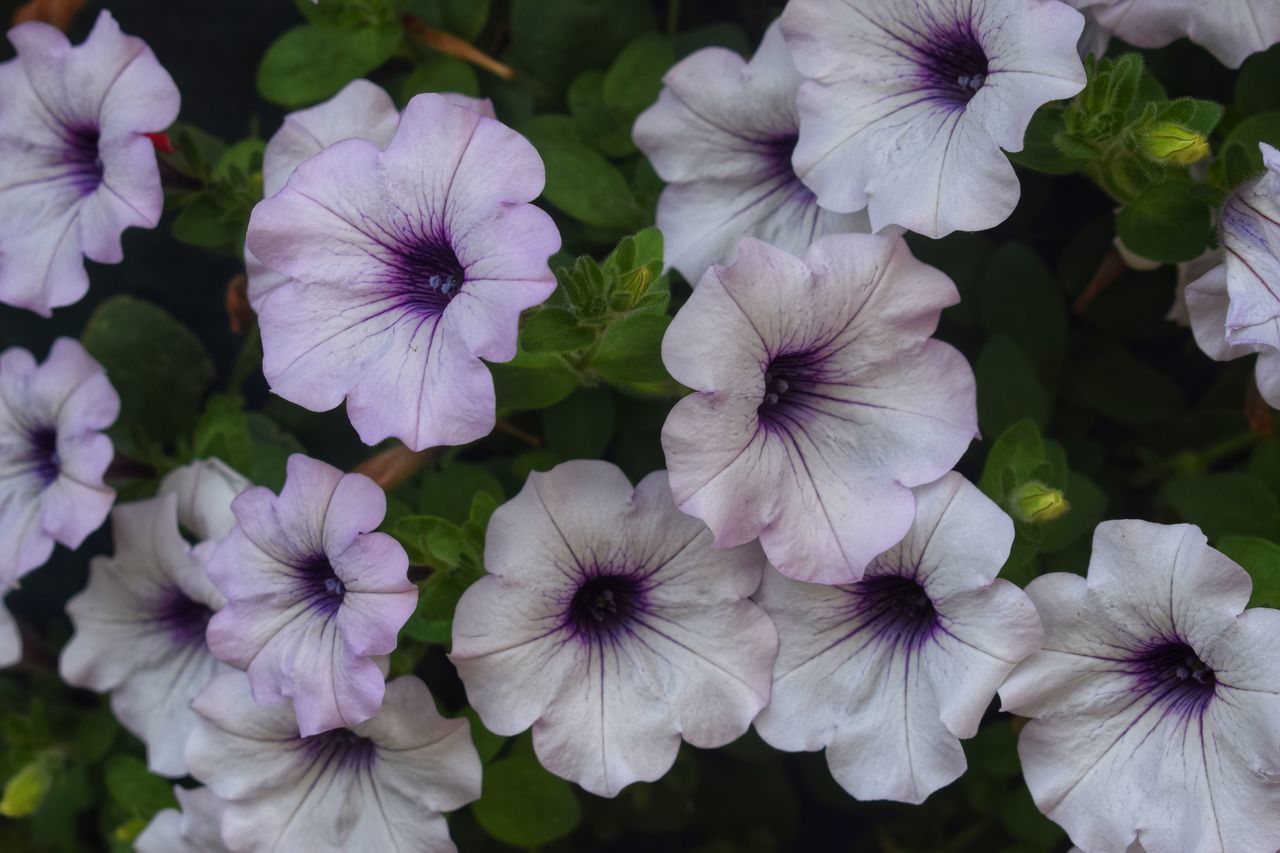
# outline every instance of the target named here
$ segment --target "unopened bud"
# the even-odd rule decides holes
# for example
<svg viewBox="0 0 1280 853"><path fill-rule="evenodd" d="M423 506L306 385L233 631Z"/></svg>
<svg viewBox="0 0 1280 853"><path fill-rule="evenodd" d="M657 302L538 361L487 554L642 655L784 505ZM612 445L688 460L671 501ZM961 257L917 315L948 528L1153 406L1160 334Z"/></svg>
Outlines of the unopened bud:
<svg viewBox="0 0 1280 853"><path fill-rule="evenodd" d="M123 844L129 844L136 840L141 833L146 828L147 822L140 818L134 818L117 827L113 833L116 840Z"/></svg>
<svg viewBox="0 0 1280 853"><path fill-rule="evenodd" d="M53 776L46 760L38 758L22 768L6 783L0 803L0 814L14 818L28 816L38 809L53 784Z"/></svg>
<svg viewBox="0 0 1280 853"><path fill-rule="evenodd" d="M1070 505L1062 490L1053 488L1039 482L1032 481L1023 484L1015 489L1010 497L1010 507L1015 518L1028 523L1043 523L1059 518L1070 510Z"/></svg>
<svg viewBox="0 0 1280 853"><path fill-rule="evenodd" d="M1160 123L1141 134L1140 143L1144 154L1159 162L1185 166L1198 162L1210 154L1210 145L1206 137L1191 129L1172 123Z"/></svg>

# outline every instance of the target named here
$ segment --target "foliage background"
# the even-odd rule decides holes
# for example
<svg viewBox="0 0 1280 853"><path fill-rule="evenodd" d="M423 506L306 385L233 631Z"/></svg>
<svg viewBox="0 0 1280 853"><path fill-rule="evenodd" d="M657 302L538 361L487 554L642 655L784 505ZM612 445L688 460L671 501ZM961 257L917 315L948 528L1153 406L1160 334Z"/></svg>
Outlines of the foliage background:
<svg viewBox="0 0 1280 853"><path fill-rule="evenodd" d="M1115 264L1113 202L1083 175L1052 176L1022 169L1022 203L1005 224L984 234L912 240L913 249L959 284L964 301L945 314L940 336L960 347L976 368L983 441L972 447L959 469L998 499L1032 476L1066 488L1073 509L1051 525L1020 525L1015 555L1004 573L1021 584L1049 569L1084 572L1091 529L1104 516L1201 523L1214 542L1245 562L1260 585L1257 600L1275 603L1280 582L1280 441L1272 436L1271 411L1250 396L1251 359L1220 366L1203 357L1189 333L1165 318L1175 296L1175 269L1119 270L1108 288L1073 310L1100 267ZM635 784L615 800L598 799L545 774L532 758L528 737L480 739L487 764L481 801L450 818L461 850L986 850L1037 853L1067 849L1066 837L1034 809L1020 777L1009 717L992 709L976 739L965 743L970 770L920 807L855 801L836 787L820 755L782 755L751 734L717 752L684 747L675 768L657 784ZM485 51L514 66L513 83L401 40L396 54L367 74L401 100L413 91L453 88L493 97L501 119L527 133L548 160L550 206L573 253L603 258L619 239L652 223L659 183L629 142L629 121L657 92L657 78L680 55L714 42L749 53L781 8L756 0L346 0L326 25L353 33L397 5L436 25L475 30L464 34ZM59 334L80 337L102 306L120 293L164 309L115 302L87 337L125 398L126 412L143 413L144 434L115 432L136 461L118 482L124 498L149 494L160 471L199 454L221 453L278 488L284 454L299 447L342 468L374 452L360 444L341 411L312 415L268 394L257 365L253 334L232 332L226 309L227 285L242 269L234 227L204 221L202 247L174 238L175 202L157 230L125 234L125 262L91 267L91 293L50 320L0 306L0 345L30 348L40 358ZM56 681L55 658L71 629L62 611L66 598L83 587L89 556L111 551L105 526L74 554L62 549L7 604L39 638L28 636L28 662L0 676L0 778L53 748L61 764L52 790L34 816L0 822L0 848L7 850L122 849L156 810L170 803L169 784L146 773L141 745L112 721L104 699ZM566 386L559 379L529 379L564 398L549 407L507 411L509 430L443 455L394 493L389 526L411 545L422 534L418 560L431 563L433 523L396 527L397 517L441 516L459 527L441 534L474 544L475 532L461 525L516 491L529 470L567 458L603 455L635 477L663 466L657 433L674 397L655 379L653 334L636 338L643 363L617 382L587 366ZM282 34L317 14L305 0L117 0L109 5L125 31L146 39L174 77L184 98L180 120L227 142L268 138L287 109L262 97L258 83L261 58ZM1169 92L1229 105L1215 144L1251 114L1278 128L1280 102L1187 42L1145 53L1146 63ZM444 656L450 593L426 603L393 665L420 673L450 714L465 708L465 693ZM265 75L263 89L280 102L329 83ZM79 42L92 25L99 3L79 14L69 36ZM1280 52L1256 57L1244 69L1277 68ZM463 584L475 567L463 554L452 577ZM677 305L689 291L685 281L670 282ZM8 20L17 0L0 0L0 16Z"/></svg>

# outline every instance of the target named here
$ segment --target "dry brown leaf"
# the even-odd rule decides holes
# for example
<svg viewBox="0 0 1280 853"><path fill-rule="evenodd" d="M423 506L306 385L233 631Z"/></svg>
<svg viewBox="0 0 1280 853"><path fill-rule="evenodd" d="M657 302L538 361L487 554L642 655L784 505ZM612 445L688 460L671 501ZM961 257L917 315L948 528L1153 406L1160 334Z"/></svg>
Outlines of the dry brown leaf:
<svg viewBox="0 0 1280 853"><path fill-rule="evenodd" d="M84 6L87 0L29 0L25 4L18 8L13 17L13 24L35 21L47 23L66 31L77 14Z"/></svg>

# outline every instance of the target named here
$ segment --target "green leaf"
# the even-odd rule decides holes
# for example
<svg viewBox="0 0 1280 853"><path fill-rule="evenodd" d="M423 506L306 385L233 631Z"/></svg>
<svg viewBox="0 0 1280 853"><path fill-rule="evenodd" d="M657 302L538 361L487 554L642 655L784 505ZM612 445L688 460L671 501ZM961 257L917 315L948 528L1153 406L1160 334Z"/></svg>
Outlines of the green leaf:
<svg viewBox="0 0 1280 853"><path fill-rule="evenodd" d="M1029 418L1039 425L1047 424L1049 416L1049 402L1032 363L1016 342L1006 335L997 335L989 340L979 356L975 366L975 374L977 381L979 423L982 433L997 436L1020 419Z"/></svg>
<svg viewBox="0 0 1280 853"><path fill-rule="evenodd" d="M1245 156L1249 167L1248 172L1249 176L1263 172L1264 167L1259 142L1266 142L1273 145L1280 145L1280 109L1254 115L1235 125L1225 139L1222 148L1225 155L1237 150Z"/></svg>
<svg viewBox="0 0 1280 853"><path fill-rule="evenodd" d="M603 81L603 96L607 105L629 125L638 114L654 102L662 88L662 77L675 62L674 50L668 38L655 34L648 34L631 42L614 61Z"/></svg>
<svg viewBox="0 0 1280 853"><path fill-rule="evenodd" d="M1228 535L1241 535L1274 538L1280 535L1280 503L1263 482L1250 474L1239 472L1225 472L1190 476L1170 481L1163 490L1164 497L1183 519L1199 526L1211 540L1217 541Z"/></svg>
<svg viewBox="0 0 1280 853"><path fill-rule="evenodd" d="M1280 47L1273 46L1267 51L1250 56L1242 65L1235 81L1234 96L1235 107L1246 116L1272 110L1280 110L1280 89L1275 82L1280 79Z"/></svg>
<svg viewBox="0 0 1280 853"><path fill-rule="evenodd" d="M1249 606L1280 607L1280 545L1263 538L1247 536L1226 536L1216 543L1217 548L1248 571L1253 583L1253 590Z"/></svg>
<svg viewBox="0 0 1280 853"><path fill-rule="evenodd" d="M489 470L479 465L456 461L441 469L425 471L420 477L416 508L422 514L437 516L459 524L466 522L477 493L485 493L500 501L505 500L505 493L501 483Z"/></svg>
<svg viewBox="0 0 1280 853"><path fill-rule="evenodd" d="M482 828L495 839L519 847L531 847L546 844L568 835L581 821L581 808L569 784L543 769L532 755L517 754L490 764L485 770L482 796L472 807L473 813Z"/></svg>
<svg viewBox="0 0 1280 853"><path fill-rule="evenodd" d="M1045 443L1038 427L1033 420L1027 419L1015 423L1003 432L992 446L988 454L979 483L980 489L995 502L1003 507L1008 496L1018 485L1035 479L1052 483L1053 468L1047 456Z"/></svg>
<svg viewBox="0 0 1280 853"><path fill-rule="evenodd" d="M1025 134L1023 150L1016 152L1008 152L1008 157L1015 164L1040 172L1053 175L1067 174L1081 170L1097 157L1097 149L1090 146L1065 148L1054 141L1059 137L1071 139L1065 135L1065 120L1061 107L1055 104L1044 106L1034 114Z"/></svg>
<svg viewBox="0 0 1280 853"><path fill-rule="evenodd" d="M411 72L402 78L397 88L398 95L397 104L402 108L417 94L432 92L458 93L474 97L480 96L480 83L474 68L469 64L457 58L438 54L432 54L419 62Z"/></svg>
<svg viewBox="0 0 1280 853"><path fill-rule="evenodd" d="M511 33L513 58L523 68L532 72L554 91L560 91L581 72L591 68L605 68L635 36L655 30L655 21L651 2L643 0L513 0L509 22Z"/></svg>
<svg viewBox="0 0 1280 853"><path fill-rule="evenodd" d="M1041 376L1050 377L1055 376L1061 366L1067 343L1067 322L1065 305L1061 289L1054 275L1031 248L1023 244L1011 243L1003 246L993 255L983 275L979 308L983 328L992 335L1005 334L1012 338L1032 360Z"/></svg>
<svg viewBox="0 0 1280 853"><path fill-rule="evenodd" d="M1067 374L1069 396L1080 405L1129 426L1146 426L1164 423L1174 419L1186 409L1186 403L1181 391L1163 372L1138 361L1122 347L1104 339L1080 340L1068 360L1072 368Z"/></svg>
<svg viewBox="0 0 1280 853"><path fill-rule="evenodd" d="M99 305L90 318L81 339L86 349L105 369L122 402L121 416L110 432L119 450L146 462L157 448L173 444L193 430L199 414L200 402L216 373L210 356L198 337L163 310L148 302L124 295L113 297Z"/></svg>
<svg viewBox="0 0 1280 853"><path fill-rule="evenodd" d="M494 380L498 410L524 410L545 408L568 396L579 384L578 376L559 355L520 352L512 362L488 365Z"/></svg>
<svg viewBox="0 0 1280 853"><path fill-rule="evenodd" d="M1066 498L1070 505L1070 510L1060 518L1042 524L1039 551L1045 553L1057 551L1072 545L1082 537L1089 535L1103 518L1107 500L1107 494L1091 480L1078 472L1070 471L1064 489Z"/></svg>
<svg viewBox="0 0 1280 853"><path fill-rule="evenodd" d="M520 344L529 353L549 353L570 352L582 349L592 344L597 336L594 329L581 325L573 312L562 308L548 306L532 311L523 322L520 333Z"/></svg>
<svg viewBox="0 0 1280 853"><path fill-rule="evenodd" d="M402 630L406 636L427 644L448 646L452 641L452 620L458 601L469 586L483 576L483 572L473 567L460 566L452 569L438 569L421 585L418 607L405 624Z"/></svg>
<svg viewBox="0 0 1280 853"><path fill-rule="evenodd" d="M433 516L416 515L399 518L391 532L407 550L412 563L431 566L440 573L460 566L469 544L461 528L446 519Z"/></svg>
<svg viewBox="0 0 1280 853"><path fill-rule="evenodd" d="M404 10L436 28L451 33L469 41L474 40L482 31L488 18L490 9L490 0L404 0Z"/></svg>
<svg viewBox="0 0 1280 853"><path fill-rule="evenodd" d="M594 389L580 389L565 400L543 411L543 432L550 449L566 459L581 458L588 459L602 456L612 437L614 422L614 407L612 395L606 388Z"/></svg>
<svg viewBox="0 0 1280 853"><path fill-rule="evenodd" d="M583 143L569 140L562 131L547 132L543 123L525 122L520 129L538 149L546 168L545 197L551 204L583 223L604 228L630 230L641 225L641 212L628 184L621 172L600 154Z"/></svg>
<svg viewBox="0 0 1280 853"><path fill-rule="evenodd" d="M477 713L472 707L466 707L462 713L470 722L470 731L472 739L482 764L487 764L501 749L506 742L506 738L492 733L484 726Z"/></svg>
<svg viewBox="0 0 1280 853"><path fill-rule="evenodd" d="M107 791L113 801L128 814L146 818L165 808L177 808L177 802L172 790L172 781L151 774L142 760L129 755L114 755L105 762L104 775Z"/></svg>
<svg viewBox="0 0 1280 853"><path fill-rule="evenodd" d="M402 40L404 30L396 23L350 30L314 24L304 24L287 31L269 46L259 67L257 81L259 93L268 100L286 107L306 106L332 96L353 79L367 74L380 66L391 57Z"/></svg>
<svg viewBox="0 0 1280 853"><path fill-rule="evenodd" d="M603 334L592 365L607 382L623 384L632 383L661 382L669 377L661 359L661 345L663 336L671 321L668 315L641 313L624 317L610 325Z"/></svg>
<svg viewBox="0 0 1280 853"><path fill-rule="evenodd" d="M605 73L594 68L581 74L574 81L567 93L569 110L583 140L608 157L623 157L635 153L636 149L631 136L631 122L617 115L605 102L604 89Z"/></svg>
<svg viewBox="0 0 1280 853"><path fill-rule="evenodd" d="M1212 229L1212 212L1209 204L1193 191L1189 184L1176 181L1167 181L1148 188L1141 196L1121 210L1116 221L1117 233L1129 249L1146 258L1172 263L1193 260L1205 251L1210 241Z"/></svg>

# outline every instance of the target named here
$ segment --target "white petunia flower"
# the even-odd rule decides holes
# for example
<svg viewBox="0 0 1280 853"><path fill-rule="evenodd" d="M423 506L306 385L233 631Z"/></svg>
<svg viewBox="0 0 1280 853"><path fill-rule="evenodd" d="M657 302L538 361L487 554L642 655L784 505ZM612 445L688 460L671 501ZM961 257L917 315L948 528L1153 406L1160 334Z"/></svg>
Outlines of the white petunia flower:
<svg viewBox="0 0 1280 853"><path fill-rule="evenodd" d="M1238 68L1249 55L1262 51L1280 40L1280 8L1274 0L1142 0L1066 0L1070 5L1089 12L1099 25L1130 44L1143 48L1160 48L1184 36L1203 46L1228 67Z"/></svg>
<svg viewBox="0 0 1280 853"><path fill-rule="evenodd" d="M223 842L220 829L221 817L225 804L211 791L205 787L190 789L175 785L174 792L182 810L165 809L157 813L134 841L136 853L228 853L228 849Z"/></svg>
<svg viewBox="0 0 1280 853"><path fill-rule="evenodd" d="M1020 195L1019 181L1003 151L1021 151L1028 122L1042 104L1076 95L1085 85L1085 73L1076 48L1085 23L1080 13L1055 0L791 0L782 15L782 30L800 72L809 79L799 91L800 133L794 157L795 169L826 209L841 211L867 209L873 231L894 223L935 239L956 230L977 231L995 226L1011 215Z"/></svg>
<svg viewBox="0 0 1280 853"><path fill-rule="evenodd" d="M1026 589L1044 621L1044 648L1019 665L1000 689L1004 709L1033 719L1020 732L1019 751L1026 780L1037 806L1087 851L1121 851L1137 842L1149 853L1206 853L1225 850L1270 853L1280 848L1280 658L1275 651L1280 635L1280 611L1262 608L1245 610L1252 589L1248 573L1208 544L1198 527L1127 520L1102 523L1097 529L1087 578L1057 572L1036 578Z"/></svg>
<svg viewBox="0 0 1280 853"><path fill-rule="evenodd" d="M149 766L156 773L176 777L187 775L182 749L195 721L188 704L222 667L206 645L205 626L226 601L207 578L206 563L213 549L234 523L230 505L236 494L249 486L249 482L216 459L191 464L167 476L156 498L122 505L111 514L116 554L91 560L89 584L66 605L76 633L62 651L58 669L68 683L111 694L111 708L122 724L147 744ZM183 527L201 541L193 546L182 537Z"/></svg>
<svg viewBox="0 0 1280 853"><path fill-rule="evenodd" d="M904 541L873 560L861 582L837 586L803 583L769 570L756 599L777 625L780 645L771 702L754 723L765 742L785 751L826 749L828 765L840 785L858 799L887 799L918 803L962 774L967 764L959 740L973 736L1000 683L1017 663L1038 649L1043 635L1035 609L1022 589L995 577L1009 553L1014 534L1011 519L963 477L953 472L936 482L916 489L916 517Z"/></svg>
<svg viewBox="0 0 1280 853"><path fill-rule="evenodd" d="M510 736L533 726L533 746L543 766L599 795L613 796L631 782L656 780L671 768L682 738L697 747L721 747L744 733L767 700L778 635L764 612L748 599L758 586L765 561L756 545L713 551L710 530L675 507L664 471L651 474L633 488L623 473L609 462L580 460L530 475L522 492L495 512L488 527L485 548L487 575L467 590L454 613L452 658L472 704L490 731Z"/></svg>
<svg viewBox="0 0 1280 853"><path fill-rule="evenodd" d="M754 236L791 253L800 254L817 238L829 233L868 230L866 213L845 214L822 210L813 193L798 178L790 162L800 129L795 96L802 81L776 23L769 28L750 63L732 51L715 46L699 50L668 70L659 100L638 118L633 133L637 146L648 156L656 172L668 183L659 200L656 223L664 234L666 262L695 285L712 263L731 264L741 237Z"/></svg>
<svg viewBox="0 0 1280 853"><path fill-rule="evenodd" d="M303 738L289 702L268 709L254 702L246 675L232 671L215 678L192 704L199 720L186 749L191 772L223 800L222 836L228 848L238 851L302 851L308 853L336 851L399 851L403 853L435 853L455 850L442 812L456 809L480 797L481 766L466 720L441 718L425 683L409 675L387 683L383 706L375 717L350 728L335 729Z"/></svg>

